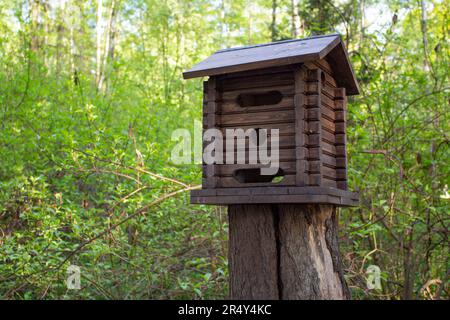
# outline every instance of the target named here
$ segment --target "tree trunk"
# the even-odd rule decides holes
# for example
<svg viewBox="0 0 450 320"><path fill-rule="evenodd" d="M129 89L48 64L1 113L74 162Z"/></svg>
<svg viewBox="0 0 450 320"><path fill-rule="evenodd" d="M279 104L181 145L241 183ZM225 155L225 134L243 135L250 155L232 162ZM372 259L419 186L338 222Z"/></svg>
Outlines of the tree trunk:
<svg viewBox="0 0 450 320"><path fill-rule="evenodd" d="M421 10L421 24L422 38L424 50L424 64L427 71L429 70L430 64L429 66L428 55L428 46L427 25L427 17L426 4L424 0L420 0Z"/></svg>
<svg viewBox="0 0 450 320"><path fill-rule="evenodd" d="M273 42L277 40L278 40L277 23L277 0L272 0L272 20L270 28L271 30L271 41Z"/></svg>
<svg viewBox="0 0 450 320"><path fill-rule="evenodd" d="M98 86L99 89L103 88L104 82L105 84L108 63L108 59L112 62L114 55L115 45L116 25L115 27L117 10L116 1L112 0L110 9L109 18L106 31L106 42L104 51L103 66L103 71L101 74ZM105 93L107 90L105 88Z"/></svg>
<svg viewBox="0 0 450 320"><path fill-rule="evenodd" d="M301 23L299 13L299 0L291 0L291 22L292 36L294 39L299 37L301 33Z"/></svg>
<svg viewBox="0 0 450 320"><path fill-rule="evenodd" d="M43 10L44 30L44 50L43 55L44 65L47 69L48 71L49 67L49 55L48 51L50 28L50 22L49 15L50 7L48 2L44 2L43 5Z"/></svg>
<svg viewBox="0 0 450 320"><path fill-rule="evenodd" d="M63 53L63 46L64 46L63 42L65 29L64 26L65 2L64 0L60 0L59 3L59 7L57 11L57 22L56 55L56 72L57 76L59 76L63 68L63 63L62 59Z"/></svg>
<svg viewBox="0 0 450 320"><path fill-rule="evenodd" d="M283 204L281 205L229 205L229 216L230 243L229 252L230 288L230 298L235 299L278 299L282 300L301 299L309 300L322 299L350 299L350 293L344 279L338 247L336 210L334 206L328 205L309 205Z"/></svg>
<svg viewBox="0 0 450 320"><path fill-rule="evenodd" d="M101 76L102 68L102 50L101 46L102 42L102 27L103 15L102 0L97 0L97 9L96 30L96 84L98 89L100 89L99 86Z"/></svg>
<svg viewBox="0 0 450 320"><path fill-rule="evenodd" d="M40 0L32 0L31 5L31 24L32 28L31 33L32 33L31 40L31 50L36 53L38 52L39 48L40 25L39 24L40 4Z"/></svg>

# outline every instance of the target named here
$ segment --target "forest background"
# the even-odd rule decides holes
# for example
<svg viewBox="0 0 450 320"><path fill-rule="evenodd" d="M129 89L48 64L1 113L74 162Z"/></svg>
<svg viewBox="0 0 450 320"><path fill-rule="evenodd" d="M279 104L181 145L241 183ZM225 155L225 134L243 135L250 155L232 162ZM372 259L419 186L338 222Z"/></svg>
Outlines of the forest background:
<svg viewBox="0 0 450 320"><path fill-rule="evenodd" d="M219 299L227 297L227 216L225 208L189 205L189 190L202 182L199 165L174 165L170 160L172 131L181 127L193 131L195 120L201 120L202 79L183 81L181 73L218 49L339 32L343 37L361 87L361 94L349 100L348 139L350 189L361 194L361 207L340 210L340 244L346 277L354 299L448 299L449 295L449 122L449 57L450 1L400 0L384 1L362 0L177 0L1 0L0 9L0 298L7 299ZM81 267L81 290L68 290L66 286L67 268L71 263ZM366 268L376 264L381 270L381 289L368 291Z"/></svg>

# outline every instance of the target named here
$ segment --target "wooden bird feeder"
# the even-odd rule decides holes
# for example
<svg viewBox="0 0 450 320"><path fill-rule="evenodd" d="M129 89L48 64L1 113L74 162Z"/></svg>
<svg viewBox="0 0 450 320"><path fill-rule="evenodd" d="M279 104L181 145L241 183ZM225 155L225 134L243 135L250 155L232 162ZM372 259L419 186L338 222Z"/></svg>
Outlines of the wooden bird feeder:
<svg viewBox="0 0 450 320"><path fill-rule="evenodd" d="M218 51L183 74L184 79L209 76L204 83L203 114L203 130L214 128L224 131L229 128L279 129L279 171L271 177L259 174L260 164L218 164L204 165L202 190L191 191L191 202L198 204L265 204L269 203L328 204L339 206L354 206L358 204L358 195L347 190L346 119L347 95L359 95L359 88L344 45L339 35L328 35L296 40L283 41L259 45L226 49Z"/></svg>

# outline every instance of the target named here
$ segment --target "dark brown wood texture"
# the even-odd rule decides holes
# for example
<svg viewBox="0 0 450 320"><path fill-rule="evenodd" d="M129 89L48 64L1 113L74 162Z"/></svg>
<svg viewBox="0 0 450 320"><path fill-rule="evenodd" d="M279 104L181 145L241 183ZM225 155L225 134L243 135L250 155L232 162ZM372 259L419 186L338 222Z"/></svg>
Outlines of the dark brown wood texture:
<svg viewBox="0 0 450 320"><path fill-rule="evenodd" d="M306 113L307 141L308 155L307 172L309 176L309 185L317 185L327 187L335 187L345 190L347 189L347 184L346 137L346 121L345 117L346 103L345 89L337 87L336 77L333 73L331 65L324 59L303 64L307 71L308 77L306 78L305 91L306 103L305 101Z"/></svg>
<svg viewBox="0 0 450 320"><path fill-rule="evenodd" d="M308 142L308 138L306 129L307 125L306 118L307 114L306 109L307 99L305 87L306 84L307 72L303 66L298 66L298 68L294 71L295 87L294 106L295 104L295 130L296 132L295 137L296 159L296 186L304 186L308 184L307 171L308 171L307 164L308 166L307 159L308 151L307 146Z"/></svg>
<svg viewBox="0 0 450 320"><path fill-rule="evenodd" d="M309 38L276 42L259 45L220 50L195 66L183 73L184 79L205 76L212 76L280 66L285 66L318 60L327 57L333 68L340 76L336 80L340 87L346 88L347 94L352 95L359 93L359 88L352 68L343 43L339 35L333 34L334 35L317 36Z"/></svg>
<svg viewBox="0 0 450 320"><path fill-rule="evenodd" d="M279 170L272 176L261 176L258 171L265 165L248 163L250 148L248 144L250 137L243 137L236 149L231 153L235 162L238 151L246 151L245 163L222 164L203 165L203 189L191 191L191 203L229 205L229 242L230 298L238 299L349 299L350 295L344 279L338 248L336 206L358 206L358 195L347 190L346 121L346 94L357 94L359 90L343 44L339 36L333 35L220 51L185 73L185 78L209 75L209 80L204 83L203 129L217 128L225 135L231 129L279 129ZM224 156L228 144L224 141Z"/></svg>
<svg viewBox="0 0 450 320"><path fill-rule="evenodd" d="M230 284L230 297L233 299L266 299L275 300L279 299L278 285L277 258L277 244L273 217L270 205L235 205L229 207L229 262Z"/></svg>
<svg viewBox="0 0 450 320"><path fill-rule="evenodd" d="M246 164L230 164L216 165L214 171L217 187L226 188L234 187L279 186L295 185L295 177L296 173L295 164L296 159L295 148L294 74L292 67L280 67L262 70L236 73L218 77L210 77L216 80L216 88L219 92L220 100L216 100L216 106L214 126L222 131L225 137L226 130L239 129L267 129L270 135L270 129L279 129L279 156L282 180L275 182L250 182L244 183L235 178L235 173L240 170L268 167L261 164L249 164L248 159L249 153L248 138L241 142L246 142L244 150L236 146L233 160L237 159L236 151L245 151L246 157ZM253 96L257 97L261 94L264 99L256 106L241 106L238 101L242 95ZM276 93L280 100L272 104L266 102L267 96L271 93ZM209 108L204 115L204 127L209 129L211 124L206 124L206 119L210 119ZM269 134L268 139L268 149L271 145ZM226 151L226 143L224 143L224 155ZM206 166L204 172L208 172Z"/></svg>
<svg viewBox="0 0 450 320"><path fill-rule="evenodd" d="M191 203L200 204L211 204L222 205L233 204L284 203L300 203L333 204L339 206L357 206L359 201L358 194L347 191L329 187L323 187L307 186L301 187L289 186L252 186L245 188L228 187L222 188L197 190L191 191Z"/></svg>
<svg viewBox="0 0 450 320"><path fill-rule="evenodd" d="M205 93L205 99L206 109L204 123L207 129L211 129L216 127L216 115L219 109L218 105L221 99L220 88L218 87L216 78L210 77L207 83L207 85L204 89ZM210 188L215 188L217 184L216 166L212 164L204 165L203 176L203 180L202 187L207 189Z"/></svg>
<svg viewBox="0 0 450 320"><path fill-rule="evenodd" d="M266 167L260 164L249 164L248 159L249 154L248 137L244 141L245 149L237 146L233 155L236 161L238 150L246 150L245 164L204 165L203 169L204 175L204 188L220 188L274 186L322 186L347 189L345 134L345 89L338 87L330 65L326 60L322 59L300 65L296 65L235 73L210 78L204 89L204 128L219 128L225 136L227 129L252 129L256 128L279 129L280 137L279 142L280 168L279 175L283 178L274 182L263 180L242 181L236 178L236 172ZM259 97L261 94L263 98L256 106L248 106L259 99L250 100L252 96ZM267 104L271 93L276 93L276 103ZM241 96L246 95L247 103L244 107L239 105ZM226 143L224 143L224 156L226 149Z"/></svg>
<svg viewBox="0 0 450 320"><path fill-rule="evenodd" d="M311 300L322 299L350 299L350 294L344 279L338 247L337 223L335 207L331 205L284 205L229 205L229 228L230 232L229 245L230 299L280 299L284 300L299 299Z"/></svg>

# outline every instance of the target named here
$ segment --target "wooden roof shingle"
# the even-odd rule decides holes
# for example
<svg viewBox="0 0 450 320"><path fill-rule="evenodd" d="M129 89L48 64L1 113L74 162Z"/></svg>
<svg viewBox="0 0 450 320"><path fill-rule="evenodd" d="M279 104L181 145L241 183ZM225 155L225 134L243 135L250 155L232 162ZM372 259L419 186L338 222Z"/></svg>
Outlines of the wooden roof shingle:
<svg viewBox="0 0 450 320"><path fill-rule="evenodd" d="M252 70L293 64L302 63L319 59L322 59L326 57L332 68L338 85L346 88L347 95L354 95L359 94L359 87L356 79L343 42L339 34L333 34L300 39L283 41L244 47L239 47L220 50L182 74L185 79L198 77L219 75L228 73Z"/></svg>

